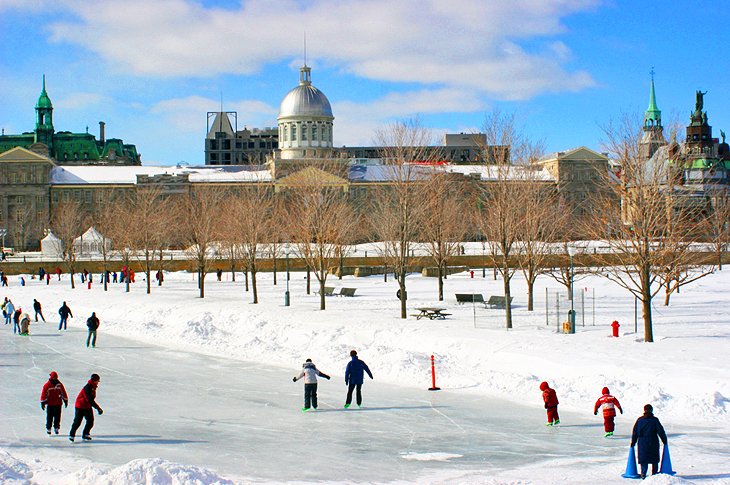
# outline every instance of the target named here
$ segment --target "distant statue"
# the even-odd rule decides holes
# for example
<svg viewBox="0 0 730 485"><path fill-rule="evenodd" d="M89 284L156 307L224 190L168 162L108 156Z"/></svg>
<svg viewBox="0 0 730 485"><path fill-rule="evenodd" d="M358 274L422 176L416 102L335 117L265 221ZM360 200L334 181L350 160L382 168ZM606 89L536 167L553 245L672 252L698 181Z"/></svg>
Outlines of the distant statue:
<svg viewBox="0 0 730 485"><path fill-rule="evenodd" d="M721 137L723 145L724 143L725 145L725 142L726 136L724 131L722 130L720 130Z"/></svg>
<svg viewBox="0 0 730 485"><path fill-rule="evenodd" d="M696 111L702 111L703 109L703 96L708 93L707 92L703 92L699 90L697 91L696 92Z"/></svg>

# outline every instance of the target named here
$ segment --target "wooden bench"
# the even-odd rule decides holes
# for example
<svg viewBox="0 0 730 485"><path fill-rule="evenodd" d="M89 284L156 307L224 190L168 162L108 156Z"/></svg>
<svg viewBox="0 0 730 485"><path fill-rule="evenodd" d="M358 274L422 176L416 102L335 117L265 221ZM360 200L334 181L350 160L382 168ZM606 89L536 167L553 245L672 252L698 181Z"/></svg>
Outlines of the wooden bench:
<svg viewBox="0 0 730 485"><path fill-rule="evenodd" d="M335 287L324 286L324 295L327 296L332 296L336 294L334 292L335 288ZM317 290L317 294L320 294L320 290Z"/></svg>
<svg viewBox="0 0 730 485"><path fill-rule="evenodd" d="M476 303L485 304L482 294L455 294L456 299L458 304L471 303Z"/></svg>
<svg viewBox="0 0 730 485"><path fill-rule="evenodd" d="M492 295L489 299L486 304L488 306L491 308L506 309L506 297L502 296L498 296ZM510 304L512 301L514 297L510 297Z"/></svg>
<svg viewBox="0 0 730 485"><path fill-rule="evenodd" d="M356 290L356 288L350 288L344 287L340 289L339 296L352 297L354 297Z"/></svg>

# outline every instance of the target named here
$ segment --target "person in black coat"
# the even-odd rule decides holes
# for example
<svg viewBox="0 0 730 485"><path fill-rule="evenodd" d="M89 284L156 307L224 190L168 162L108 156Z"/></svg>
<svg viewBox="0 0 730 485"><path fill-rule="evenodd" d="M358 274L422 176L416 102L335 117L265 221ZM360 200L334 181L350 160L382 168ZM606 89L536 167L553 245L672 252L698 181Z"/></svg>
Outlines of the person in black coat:
<svg viewBox="0 0 730 485"><path fill-rule="evenodd" d="M86 344L87 348L91 342L92 347L95 347L97 332L100 322L98 318L93 311L92 314L87 320L88 334Z"/></svg>
<svg viewBox="0 0 730 485"><path fill-rule="evenodd" d="M647 474L649 464L652 464L652 476L658 472L658 465L660 461L660 453L659 439L666 447L667 443L667 437L664 429L661 423L653 414L653 407L649 404L644 405L644 413L636 422L633 429L631 443L632 448L638 443L638 461L641 467L641 478L644 479Z"/></svg>
<svg viewBox="0 0 730 485"><path fill-rule="evenodd" d="M357 352L355 350L350 351L351 361L347 364L345 374L345 383L348 387L346 402L343 408L349 408L352 401L353 390L356 390L356 401L359 408L362 403L362 397L361 390L364 380L364 373L367 373L370 378L373 379L373 375L365 362L361 361L357 356Z"/></svg>

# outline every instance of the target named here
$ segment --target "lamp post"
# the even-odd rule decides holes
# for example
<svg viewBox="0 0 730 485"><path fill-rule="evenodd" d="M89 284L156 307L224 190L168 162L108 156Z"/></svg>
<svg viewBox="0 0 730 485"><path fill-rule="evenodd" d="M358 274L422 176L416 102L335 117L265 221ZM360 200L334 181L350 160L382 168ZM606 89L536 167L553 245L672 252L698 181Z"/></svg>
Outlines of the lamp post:
<svg viewBox="0 0 730 485"><path fill-rule="evenodd" d="M285 300L284 305L286 306L290 306L290 302L289 281L290 277L289 272L289 252L287 252L286 255L286 283Z"/></svg>
<svg viewBox="0 0 730 485"><path fill-rule="evenodd" d="M573 290L574 284L574 272L573 257L576 252L576 248L571 245L567 249L569 255L570 265L570 286L569 290L570 305L571 305L569 313L570 333L575 333L575 321L574 298L574 294Z"/></svg>
<svg viewBox="0 0 730 485"><path fill-rule="evenodd" d="M482 257L483 255L482 261L483 265L482 272L482 277L485 278L486 276L486 267L485 248L485 243L486 242L482 241Z"/></svg>

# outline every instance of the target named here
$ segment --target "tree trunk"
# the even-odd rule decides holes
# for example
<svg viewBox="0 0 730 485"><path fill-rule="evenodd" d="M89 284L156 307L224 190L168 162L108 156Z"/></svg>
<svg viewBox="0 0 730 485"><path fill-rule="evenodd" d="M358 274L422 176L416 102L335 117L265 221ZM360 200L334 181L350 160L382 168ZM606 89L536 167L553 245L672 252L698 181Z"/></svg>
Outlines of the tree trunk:
<svg viewBox="0 0 730 485"><path fill-rule="evenodd" d="M73 269L70 273L71 285L72 289L75 289L74 276L74 274Z"/></svg>
<svg viewBox="0 0 730 485"><path fill-rule="evenodd" d="M309 265L307 265L306 272L306 291L307 295L311 295L311 269Z"/></svg>
<svg viewBox="0 0 730 485"><path fill-rule="evenodd" d="M670 300L671 291L669 286L666 287L664 304L666 306L669 306Z"/></svg>
<svg viewBox="0 0 730 485"><path fill-rule="evenodd" d="M440 263L438 266L438 299L439 301L443 301L443 275L442 266Z"/></svg>
<svg viewBox="0 0 730 485"><path fill-rule="evenodd" d="M273 256L273 284L276 285L277 285L277 264L276 266L277 259L275 253Z"/></svg>
<svg viewBox="0 0 730 485"><path fill-rule="evenodd" d="M146 273L147 285L147 294L151 294L151 270L149 266L149 263L147 263L147 267L145 273Z"/></svg>
<svg viewBox="0 0 730 485"><path fill-rule="evenodd" d="M719 250L717 256L718 270L721 271L722 271L722 250Z"/></svg>
<svg viewBox="0 0 730 485"><path fill-rule="evenodd" d="M653 342L652 312L651 307L651 298L650 275L648 269L642 269L641 279L642 289L642 311L644 323L644 334L645 332L644 341L647 342Z"/></svg>
<svg viewBox="0 0 730 485"><path fill-rule="evenodd" d="M503 281L505 301L506 317L505 315L506 328L511 330L512 326L511 296L510 280L509 271L509 267L507 258L505 256L503 264Z"/></svg>
<svg viewBox="0 0 730 485"><path fill-rule="evenodd" d="M384 282L388 283L387 282L387 264L385 264L383 265L384 273Z"/></svg>
<svg viewBox="0 0 730 485"><path fill-rule="evenodd" d="M246 266L243 271L244 272L245 286L245 291L248 292L249 290L249 284L248 267Z"/></svg>
<svg viewBox="0 0 730 485"><path fill-rule="evenodd" d="M258 304L257 282L256 278L257 272L256 268L255 263L252 263L250 270L251 272L251 281L253 293L253 302L254 304Z"/></svg>
<svg viewBox="0 0 730 485"><path fill-rule="evenodd" d="M320 310L325 310L325 280L321 277L317 279L319 279L320 287Z"/></svg>
<svg viewBox="0 0 730 485"><path fill-rule="evenodd" d="M232 262L230 267L232 278L232 282L235 282L235 262Z"/></svg>
<svg viewBox="0 0 730 485"><path fill-rule="evenodd" d="M205 298L205 276L203 272L202 268L198 268L198 278L200 289L200 298Z"/></svg>
<svg viewBox="0 0 730 485"><path fill-rule="evenodd" d="M532 275L527 278L528 301L528 311L534 311L534 287L535 279Z"/></svg>
<svg viewBox="0 0 730 485"><path fill-rule="evenodd" d="M338 279L341 280L342 280L343 276L344 264L344 256L342 253L339 258L339 270Z"/></svg>

